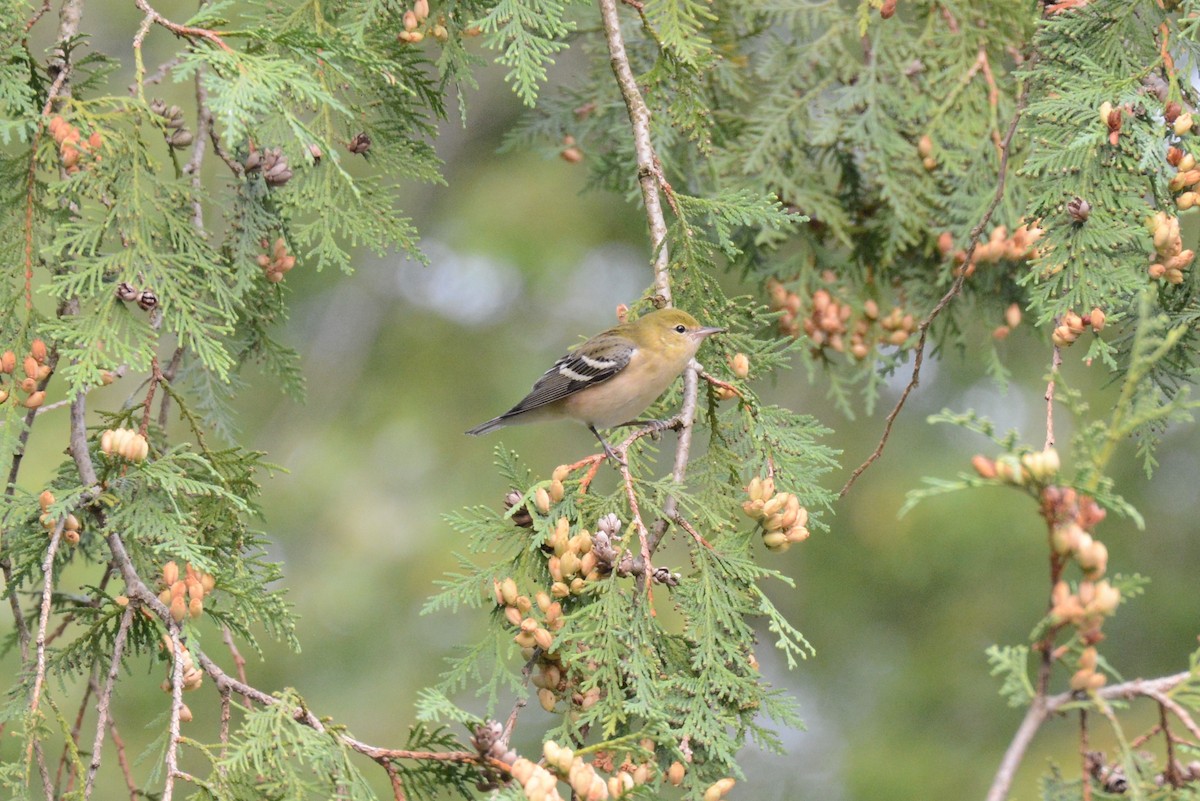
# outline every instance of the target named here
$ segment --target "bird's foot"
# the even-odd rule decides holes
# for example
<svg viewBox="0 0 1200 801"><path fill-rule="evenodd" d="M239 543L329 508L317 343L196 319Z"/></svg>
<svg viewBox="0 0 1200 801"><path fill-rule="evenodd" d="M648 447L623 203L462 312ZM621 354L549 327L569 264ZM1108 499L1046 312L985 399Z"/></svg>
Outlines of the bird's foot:
<svg viewBox="0 0 1200 801"><path fill-rule="evenodd" d="M657 441L663 431L677 429L680 427L681 419L677 416L663 420L656 419L648 420L636 420L623 424L625 426L641 426L648 432L652 439Z"/></svg>

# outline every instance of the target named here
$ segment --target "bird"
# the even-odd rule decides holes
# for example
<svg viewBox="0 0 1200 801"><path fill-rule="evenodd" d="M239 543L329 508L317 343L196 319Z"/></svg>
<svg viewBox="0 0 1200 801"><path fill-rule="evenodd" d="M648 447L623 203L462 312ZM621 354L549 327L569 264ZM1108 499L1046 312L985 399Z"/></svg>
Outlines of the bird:
<svg viewBox="0 0 1200 801"><path fill-rule="evenodd" d="M617 462L622 461L598 430L636 422L636 417L658 398L684 370L707 337L723 332L725 328L702 326L690 313L674 308L663 308L595 335L557 360L534 384L529 393L508 411L467 431L469 435L481 435L509 425L567 418L582 422L599 441L607 456Z"/></svg>

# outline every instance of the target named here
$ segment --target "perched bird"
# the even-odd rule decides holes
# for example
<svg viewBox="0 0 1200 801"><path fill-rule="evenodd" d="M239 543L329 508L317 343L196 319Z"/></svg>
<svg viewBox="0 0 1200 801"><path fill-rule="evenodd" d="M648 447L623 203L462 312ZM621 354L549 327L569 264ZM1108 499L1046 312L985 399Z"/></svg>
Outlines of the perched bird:
<svg viewBox="0 0 1200 801"><path fill-rule="evenodd" d="M537 380L528 395L507 412L465 432L471 435L480 435L508 425L565 418L581 421L598 439L609 457L620 461L598 430L631 422L663 393L683 371L706 337L726 329L702 326L689 313L668 307L649 313L594 336L561 358Z"/></svg>

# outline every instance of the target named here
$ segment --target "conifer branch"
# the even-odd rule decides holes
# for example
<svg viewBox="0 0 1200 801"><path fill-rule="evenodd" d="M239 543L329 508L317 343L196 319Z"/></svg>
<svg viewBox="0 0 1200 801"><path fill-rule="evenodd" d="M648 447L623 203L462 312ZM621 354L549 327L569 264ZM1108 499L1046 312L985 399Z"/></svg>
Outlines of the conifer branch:
<svg viewBox="0 0 1200 801"><path fill-rule="evenodd" d="M1000 156L996 188L992 198L982 217L969 234L969 242L963 264L951 286L918 326L919 337L915 348L912 373L898 400L885 419L884 431L875 449L862 464L855 469L839 493L839 497L845 497L861 475L881 456L889 438L895 421L913 390L917 387L924 358L929 329L936 318L960 293L967 276L965 265L970 264L983 232L1003 198L1006 182L1012 141L1022 115L1027 98L1027 91L1023 88L1017 98L1011 122L1007 131L1000 143Z"/></svg>

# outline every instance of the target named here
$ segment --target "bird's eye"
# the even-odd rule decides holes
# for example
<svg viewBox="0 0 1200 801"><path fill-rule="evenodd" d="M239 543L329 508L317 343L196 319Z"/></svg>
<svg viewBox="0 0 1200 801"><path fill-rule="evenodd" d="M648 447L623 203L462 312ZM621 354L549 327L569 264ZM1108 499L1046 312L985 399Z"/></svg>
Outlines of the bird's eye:
<svg viewBox="0 0 1200 801"><path fill-rule="evenodd" d="M674 327L675 332L682 334L686 332L686 326L682 324L679 324Z"/></svg>

